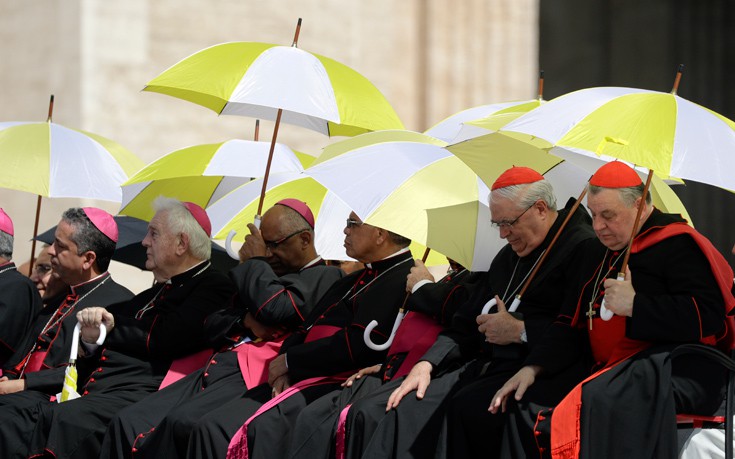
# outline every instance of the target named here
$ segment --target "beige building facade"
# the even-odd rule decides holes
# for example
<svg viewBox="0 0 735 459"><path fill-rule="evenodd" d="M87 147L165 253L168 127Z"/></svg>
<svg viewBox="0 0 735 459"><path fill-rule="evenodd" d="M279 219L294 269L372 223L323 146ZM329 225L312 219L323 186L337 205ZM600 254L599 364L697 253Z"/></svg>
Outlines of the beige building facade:
<svg viewBox="0 0 735 459"><path fill-rule="evenodd" d="M38 0L30 1L0 0L0 121L43 121L46 117L50 93L56 95L53 122L103 135L123 145L147 163L177 148L253 136L254 119L241 117L221 116L194 104L141 90L146 82L179 60L205 47L228 41L257 41L291 45L298 17L304 18L298 45L303 49L330 57L360 71L384 93L408 129L422 131L446 117L461 110L483 104L533 98L537 93L539 0L237 0ZM16 226L15 259L20 263L29 257L36 197L20 192L0 190L0 204L14 219ZM278 140L298 150L316 154L332 140L299 127L283 125ZM54 200L44 199L39 230L55 225L62 210L68 207L94 204L116 214L119 204L68 199ZM262 122L259 140L269 140L273 123ZM117 266L112 267L127 275L131 270ZM151 282L147 276L141 285Z"/></svg>

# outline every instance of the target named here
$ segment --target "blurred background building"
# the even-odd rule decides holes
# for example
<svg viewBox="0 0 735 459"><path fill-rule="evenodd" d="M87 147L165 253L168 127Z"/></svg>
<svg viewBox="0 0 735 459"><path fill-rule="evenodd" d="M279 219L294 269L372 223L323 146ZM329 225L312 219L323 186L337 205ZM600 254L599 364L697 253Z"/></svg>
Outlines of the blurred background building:
<svg viewBox="0 0 735 459"><path fill-rule="evenodd" d="M75 0L0 1L0 121L44 121L50 95L55 94L54 122L94 132L121 143L147 163L178 148L236 138L252 139L254 119L220 116L202 107L162 95L140 92L146 82L179 60L203 48L226 41L258 41L290 45L298 17L304 18L298 46L349 65L372 81L390 101L408 129L422 131L451 114L477 105L536 97L538 70L546 71L545 99L590 86L631 86L664 91L671 89L677 64L686 64L679 95L735 119L735 91L729 81L732 74L735 6L730 0L372 0ZM735 239L735 200L729 192L691 184L677 189L698 227L733 261L729 251ZM0 203L16 222L16 261L29 258L35 196L0 189ZM278 140L300 151L317 154L331 139L295 126L282 126ZM119 207L113 203L44 199L40 231L57 223L61 211L68 207L93 204L115 213ZM273 123L263 122L259 139L268 141Z"/></svg>

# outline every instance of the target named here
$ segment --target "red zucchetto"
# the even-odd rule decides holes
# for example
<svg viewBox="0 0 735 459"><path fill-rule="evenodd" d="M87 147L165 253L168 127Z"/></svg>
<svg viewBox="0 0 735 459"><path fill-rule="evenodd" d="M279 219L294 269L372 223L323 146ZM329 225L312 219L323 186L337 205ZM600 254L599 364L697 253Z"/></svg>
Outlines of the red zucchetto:
<svg viewBox="0 0 735 459"><path fill-rule="evenodd" d="M526 167L520 167L514 166L501 174L493 184L491 190L494 190L510 186L533 183L545 179L542 175L533 169Z"/></svg>
<svg viewBox="0 0 735 459"><path fill-rule="evenodd" d="M598 169L589 181L590 185L606 188L622 188L633 187L641 185L642 181L638 174L631 167L620 161L613 161L607 163Z"/></svg>

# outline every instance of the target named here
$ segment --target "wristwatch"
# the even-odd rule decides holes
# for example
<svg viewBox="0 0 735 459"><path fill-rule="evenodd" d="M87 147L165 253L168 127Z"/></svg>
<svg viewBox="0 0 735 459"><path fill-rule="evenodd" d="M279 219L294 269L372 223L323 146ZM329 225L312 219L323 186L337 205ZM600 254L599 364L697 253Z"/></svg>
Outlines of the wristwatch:
<svg viewBox="0 0 735 459"><path fill-rule="evenodd" d="M520 341L523 343L527 343L528 341L526 329L525 328L521 331L520 336Z"/></svg>

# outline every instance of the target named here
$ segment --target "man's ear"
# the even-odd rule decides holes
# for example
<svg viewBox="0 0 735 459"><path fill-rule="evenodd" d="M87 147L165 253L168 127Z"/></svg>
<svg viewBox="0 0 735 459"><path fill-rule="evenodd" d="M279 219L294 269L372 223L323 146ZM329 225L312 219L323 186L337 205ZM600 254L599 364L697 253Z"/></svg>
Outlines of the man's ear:
<svg viewBox="0 0 735 459"><path fill-rule="evenodd" d="M83 260L83 269L87 270L91 269L94 265L96 261L96 254L95 252L90 250L91 251L87 251L82 254Z"/></svg>
<svg viewBox="0 0 735 459"><path fill-rule="evenodd" d="M180 233L178 238L178 242L176 246L176 254L180 256L188 252L190 243L189 235L185 233Z"/></svg>
<svg viewBox="0 0 735 459"><path fill-rule="evenodd" d="M388 232L385 230L381 228L375 227L375 229L377 232L376 245L381 245L385 242L386 242L389 237Z"/></svg>
<svg viewBox="0 0 735 459"><path fill-rule="evenodd" d="M313 239L313 233L310 231L304 231L298 235L300 243L301 243L302 247L306 247L310 245L312 243Z"/></svg>

